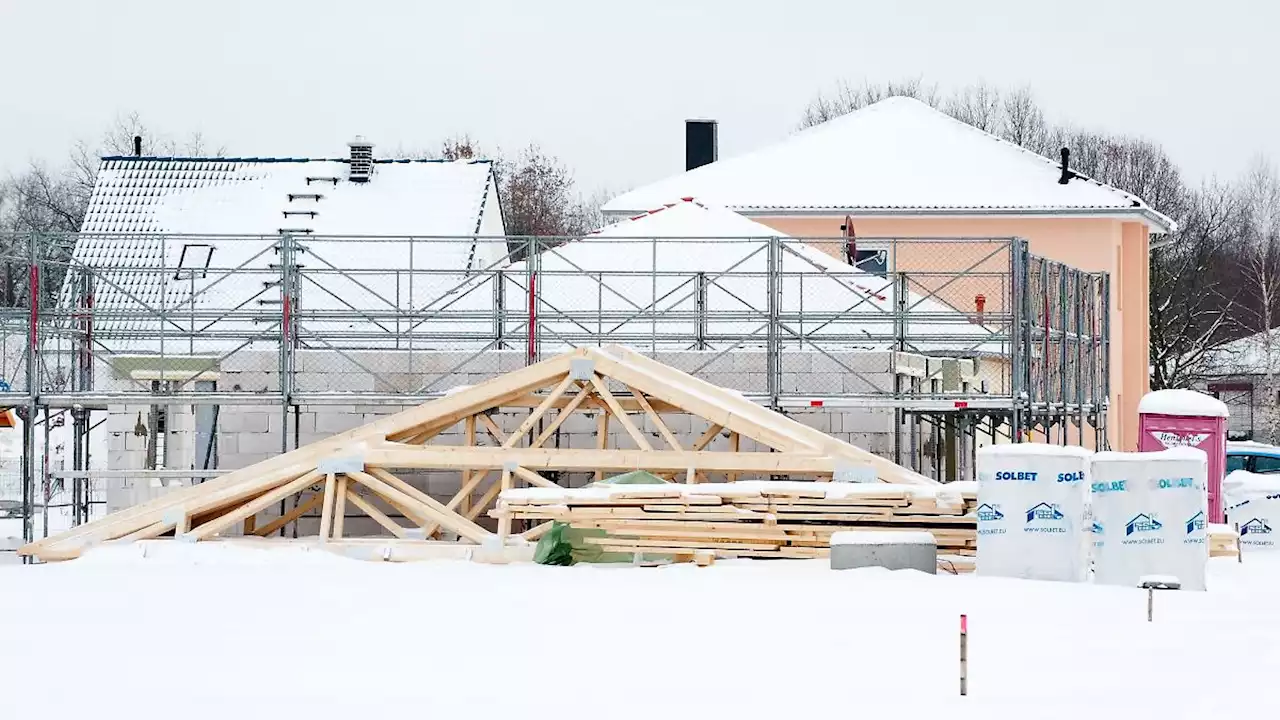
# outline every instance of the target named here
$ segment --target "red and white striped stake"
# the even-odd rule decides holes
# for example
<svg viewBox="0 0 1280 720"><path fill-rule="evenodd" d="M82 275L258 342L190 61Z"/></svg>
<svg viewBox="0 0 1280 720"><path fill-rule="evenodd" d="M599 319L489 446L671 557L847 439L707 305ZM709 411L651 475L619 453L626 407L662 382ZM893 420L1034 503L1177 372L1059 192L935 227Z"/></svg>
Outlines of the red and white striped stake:
<svg viewBox="0 0 1280 720"><path fill-rule="evenodd" d="M961 614L960 621L960 696L967 696L967 614Z"/></svg>

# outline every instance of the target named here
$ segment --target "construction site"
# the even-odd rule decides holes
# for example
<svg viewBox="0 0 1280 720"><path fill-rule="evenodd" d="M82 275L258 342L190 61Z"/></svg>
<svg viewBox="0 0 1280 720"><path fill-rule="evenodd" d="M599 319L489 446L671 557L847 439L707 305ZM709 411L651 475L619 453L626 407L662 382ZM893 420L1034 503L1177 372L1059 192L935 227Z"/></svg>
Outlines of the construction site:
<svg viewBox="0 0 1280 720"><path fill-rule="evenodd" d="M579 238L326 236L287 227L270 236L176 235L155 233L3 236L2 403L18 417L11 439L0 499L25 544L64 532L64 539L31 554L44 560L75 556L89 540L226 534L459 540L476 544L496 533L535 539L551 516L499 508L499 493L512 487L574 488L635 469L685 484L796 478L929 485L973 478L975 450L984 444L1032 439L1107 448L1109 277L1031 255L1020 238L783 237L733 213L685 200ZM938 502L899 494L862 505L829 499L849 512ZM115 513L107 529L83 524ZM768 554L791 542L747 548Z"/></svg>

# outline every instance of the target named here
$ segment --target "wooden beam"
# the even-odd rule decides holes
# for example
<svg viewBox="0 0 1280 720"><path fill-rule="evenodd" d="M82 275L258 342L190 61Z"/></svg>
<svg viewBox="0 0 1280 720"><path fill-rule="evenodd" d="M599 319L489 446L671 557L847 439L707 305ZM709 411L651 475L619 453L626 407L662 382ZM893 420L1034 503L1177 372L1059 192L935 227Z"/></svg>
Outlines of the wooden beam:
<svg viewBox="0 0 1280 720"><path fill-rule="evenodd" d="M549 480L537 473L526 468L516 466L513 472L519 477L525 480L530 484L540 487L558 489L563 489L563 487Z"/></svg>
<svg viewBox="0 0 1280 720"><path fill-rule="evenodd" d="M628 386L628 390L632 394L636 401L644 410L649 419L654 423L660 433L671 449L679 451L683 449L679 442L662 420L645 397L643 393L634 388Z"/></svg>
<svg viewBox="0 0 1280 720"><path fill-rule="evenodd" d="M508 514L498 518L498 539L499 545L506 545L506 539L510 533L512 521L512 517ZM510 489L511 485L512 471L504 465L499 483L500 487L500 493Z"/></svg>
<svg viewBox="0 0 1280 720"><path fill-rule="evenodd" d="M720 425L713 423L695 442L692 448L693 451L700 451L707 447L724 428Z"/></svg>
<svg viewBox="0 0 1280 720"><path fill-rule="evenodd" d="M740 451L740 434L736 432L731 432L729 436L729 451L735 453ZM735 482L738 476L737 473L729 472L726 479L730 482Z"/></svg>
<svg viewBox="0 0 1280 720"><path fill-rule="evenodd" d="M440 469L501 469L509 460L529 469L540 470L589 471L594 470L623 471L636 470L685 472L689 467L708 472L727 472L789 474L827 477L833 473L836 461L828 456L804 453L724 452L694 452L549 448L475 448L435 446L408 447L391 444L368 449L364 456L369 465L389 468Z"/></svg>
<svg viewBox="0 0 1280 720"><path fill-rule="evenodd" d="M548 425L529 447L540 448L559 428L563 423L591 394L590 386L583 386L571 401L563 407L549 426Z"/></svg>
<svg viewBox="0 0 1280 720"><path fill-rule="evenodd" d="M475 515L470 514L471 506L470 499L476 487L492 472L487 469L479 472L467 471L472 473L471 479L464 485L458 491L445 507L450 510L457 508L459 513L466 519L474 519ZM438 522L426 527L425 531L426 537L430 538L441 528ZM465 498L467 508L459 506Z"/></svg>
<svg viewBox="0 0 1280 720"><path fill-rule="evenodd" d="M502 482L496 478L489 488L476 504L472 508L467 514L466 518L473 521L496 498L501 491L502 487Z"/></svg>
<svg viewBox="0 0 1280 720"><path fill-rule="evenodd" d="M471 415L466 418L464 425L464 444L469 447L476 446L477 435L476 431L477 427L476 419L476 415ZM463 470L462 477L461 487L466 487L470 482L474 472L470 470ZM464 512L470 507L470 495L467 494L462 497L462 504L459 508Z"/></svg>
<svg viewBox="0 0 1280 720"><path fill-rule="evenodd" d="M321 493L315 493L305 502L300 504L288 513L261 527L256 529L252 534L259 537L268 537L288 524L297 520L307 513L319 507L325 496Z"/></svg>
<svg viewBox="0 0 1280 720"><path fill-rule="evenodd" d="M337 480L333 473L327 473L322 498L322 511L319 532L319 542L324 543L330 539L333 521L333 509L335 502Z"/></svg>
<svg viewBox="0 0 1280 720"><path fill-rule="evenodd" d="M353 487L347 487L347 494L348 500L396 537L402 539L406 536L403 528L358 494Z"/></svg>
<svg viewBox="0 0 1280 720"><path fill-rule="evenodd" d="M539 524L519 536L526 541L531 542L537 541L542 536L551 529L555 522L554 520L549 520Z"/></svg>
<svg viewBox="0 0 1280 720"><path fill-rule="evenodd" d="M597 393L607 404L611 413L616 417L641 450L653 450L648 441L629 418L627 413L620 407L616 399L609 390L606 382L598 375L592 374L591 381Z"/></svg>
<svg viewBox="0 0 1280 720"><path fill-rule="evenodd" d="M555 387L542 403L537 406L530 414L507 439L503 447L514 447L524 435L529 432L548 410L568 389L574 383L574 379L567 373L562 381Z"/></svg>
<svg viewBox="0 0 1280 720"><path fill-rule="evenodd" d="M450 508L441 504L429 495L419 490L385 469L376 467L369 467L366 472L419 503L421 507L429 511L428 522L438 522L479 544L491 534L480 526L468 521Z"/></svg>
<svg viewBox="0 0 1280 720"><path fill-rule="evenodd" d="M602 451L608 449L609 413L602 407L597 418L597 449ZM594 482L598 483L603 481L603 470L597 469L594 476Z"/></svg>
<svg viewBox="0 0 1280 720"><path fill-rule="evenodd" d="M255 534L256 524L256 516L250 516L243 521L243 534L247 536Z"/></svg>
<svg viewBox="0 0 1280 720"><path fill-rule="evenodd" d="M299 492L316 483L321 476L318 471L313 470L287 483L262 495L237 509L218 518L193 529L189 534L197 540L207 539L236 523L240 522L247 517L254 515L275 503Z"/></svg>
<svg viewBox="0 0 1280 720"><path fill-rule="evenodd" d="M487 414L483 414L476 415L489 434L500 446L504 446L507 438L501 429L491 417Z"/></svg>
<svg viewBox="0 0 1280 720"><path fill-rule="evenodd" d="M333 518L333 537L340 540L343 536L346 511L346 493L349 483L348 479L344 474L338 478L338 482L335 495Z"/></svg>

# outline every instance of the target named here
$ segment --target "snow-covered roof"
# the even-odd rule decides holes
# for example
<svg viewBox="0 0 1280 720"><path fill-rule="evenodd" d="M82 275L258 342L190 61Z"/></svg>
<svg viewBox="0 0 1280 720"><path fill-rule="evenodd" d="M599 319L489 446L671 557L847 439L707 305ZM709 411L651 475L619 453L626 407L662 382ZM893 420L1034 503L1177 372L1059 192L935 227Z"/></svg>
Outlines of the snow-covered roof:
<svg viewBox="0 0 1280 720"><path fill-rule="evenodd" d="M1280 367L1280 329L1274 329L1268 332L1261 332L1226 343L1208 352L1207 364L1211 374L1224 376L1235 375L1259 375L1276 372Z"/></svg>
<svg viewBox="0 0 1280 720"><path fill-rule="evenodd" d="M349 182L349 159L180 158L104 157L73 258L76 265L91 270L95 305L104 315L95 322L98 330L150 333L167 324L147 315L163 310L182 316L232 308L253 308L279 299L279 241L287 233L299 243L296 263L303 268L299 306L307 310L368 311L415 308L444 294L470 272L500 261L507 252L504 241L475 238L505 235L491 164L487 161L376 160L369 182ZM194 327L242 335L254 321L222 317L212 326L205 319L188 321ZM105 310L137 310L138 319L110 319ZM144 349L136 344L115 342L111 350ZM361 240L333 239L350 235L366 236Z"/></svg>
<svg viewBox="0 0 1280 720"><path fill-rule="evenodd" d="M704 283L707 323L702 330L713 339L741 338L744 344L763 342L769 316L769 237L780 237L780 292L778 302L784 345L800 345L812 339L852 348L887 349L893 345L895 301L894 279L858 269L816 248L731 211L686 198L600 229L585 237L542 252L539 259L540 324L545 328L544 342L584 332L579 320L556 313L600 309L605 317L601 329L619 342L649 342L653 337L678 336L685 343L698 332L698 280ZM906 301L912 317L903 330L910 351L965 355L1005 352L991 330L977 322L975 317L936 300L911 293ZM514 268L523 272L524 262Z"/></svg>
<svg viewBox="0 0 1280 720"><path fill-rule="evenodd" d="M1174 221L1150 208L1141 198L1080 175L1061 185L1059 164L962 122L911 98L893 97L800 132L780 142L741 156L718 161L622 194L603 206L606 214L629 214L651 208L674 197L691 196L750 215L811 214L968 214L1132 216L1146 221L1154 233L1174 230Z"/></svg>
<svg viewBox="0 0 1280 720"><path fill-rule="evenodd" d="M1229 418L1229 411L1224 403L1208 395L1185 389L1166 389L1148 393L1141 399L1138 408L1139 414L1153 414L1177 416L1218 417Z"/></svg>

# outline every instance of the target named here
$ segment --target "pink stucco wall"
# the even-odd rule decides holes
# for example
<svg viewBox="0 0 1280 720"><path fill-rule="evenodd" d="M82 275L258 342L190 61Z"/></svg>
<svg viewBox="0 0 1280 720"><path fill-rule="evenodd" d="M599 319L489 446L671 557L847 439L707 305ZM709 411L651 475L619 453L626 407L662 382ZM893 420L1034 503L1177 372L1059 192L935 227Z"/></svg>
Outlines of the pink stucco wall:
<svg viewBox="0 0 1280 720"><path fill-rule="evenodd" d="M857 235L866 237L1026 237L1031 252L1085 270L1111 272L1111 409L1108 417L1109 437L1113 449L1137 450L1138 433L1137 403L1149 388L1148 273L1149 229L1145 223L1102 218L854 218ZM844 216L834 217L755 217L751 218L794 237L839 237ZM908 262L900 256L899 263L908 267Z"/></svg>

